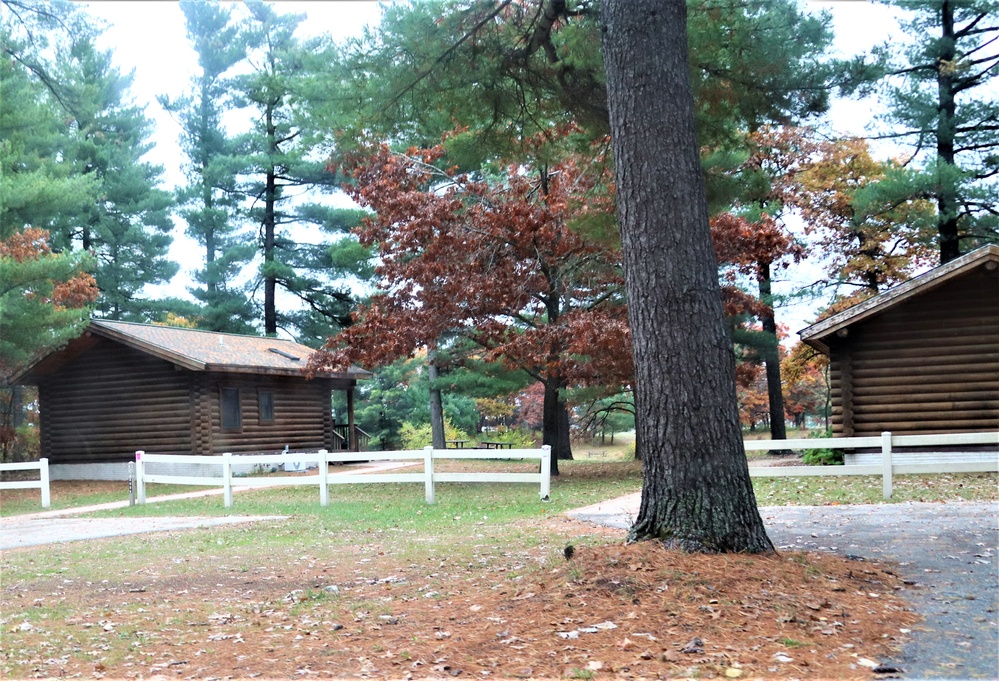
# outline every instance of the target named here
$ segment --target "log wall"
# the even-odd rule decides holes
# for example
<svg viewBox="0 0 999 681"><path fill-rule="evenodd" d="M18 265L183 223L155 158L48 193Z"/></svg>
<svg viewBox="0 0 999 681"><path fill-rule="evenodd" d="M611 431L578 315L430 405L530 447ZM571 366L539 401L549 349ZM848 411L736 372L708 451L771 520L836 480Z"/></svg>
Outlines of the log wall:
<svg viewBox="0 0 999 681"><path fill-rule="evenodd" d="M291 451L335 448L330 391L351 389L351 381L271 375L208 373L187 370L110 340L99 338L87 343L87 349L39 381L41 452L52 464L125 462L133 460L136 450L173 454L201 454L278 452L288 446ZM241 425L236 429L221 428L221 387L235 387L240 389ZM257 392L262 388L273 393L273 422L260 423Z"/></svg>
<svg viewBox="0 0 999 681"><path fill-rule="evenodd" d="M960 278L898 304L879 315L849 327L847 337L830 339L833 434L840 437L875 435L885 431L901 434L980 432L999 430L999 272L979 267Z"/></svg>
<svg viewBox="0 0 999 681"><path fill-rule="evenodd" d="M291 451L327 449L331 450L333 445L331 391L335 386L331 380L315 379L310 381L288 377L262 377L234 374L210 374L207 378L210 386L207 391L210 404L207 427L211 434L211 451L198 453L219 453L223 452L242 453L280 451L287 445ZM241 424L238 429L222 429L220 390L224 387L240 389ZM258 400L259 389L271 389L273 396L273 423L261 423L259 419Z"/></svg>
<svg viewBox="0 0 999 681"><path fill-rule="evenodd" d="M41 454L53 464L122 461L132 460L137 449L186 453L191 451L189 372L175 370L174 365L104 339L99 339L86 353L70 362L58 372L39 382Z"/></svg>

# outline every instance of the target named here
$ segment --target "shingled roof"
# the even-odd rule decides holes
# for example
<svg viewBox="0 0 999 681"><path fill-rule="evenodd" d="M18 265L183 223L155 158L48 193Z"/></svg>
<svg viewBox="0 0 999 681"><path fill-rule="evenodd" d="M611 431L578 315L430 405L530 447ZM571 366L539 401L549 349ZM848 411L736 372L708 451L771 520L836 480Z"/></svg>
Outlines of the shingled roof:
<svg viewBox="0 0 999 681"><path fill-rule="evenodd" d="M837 332L843 332L846 327L882 313L887 309L897 304L928 292L976 267L983 265L990 268L995 268L999 262L999 245L986 245L957 258L944 265L939 266L801 330L798 334L803 342L828 355L829 349L826 339Z"/></svg>
<svg viewBox="0 0 999 681"><path fill-rule="evenodd" d="M193 329L105 320L91 320L83 336L99 336L118 342L192 371L207 371L280 375L301 375L313 348L285 339L213 332ZM347 372L337 373L324 372L316 375L328 378L364 379L371 376L370 372L352 366ZM12 379L26 378L34 368L45 360L44 356L38 358Z"/></svg>

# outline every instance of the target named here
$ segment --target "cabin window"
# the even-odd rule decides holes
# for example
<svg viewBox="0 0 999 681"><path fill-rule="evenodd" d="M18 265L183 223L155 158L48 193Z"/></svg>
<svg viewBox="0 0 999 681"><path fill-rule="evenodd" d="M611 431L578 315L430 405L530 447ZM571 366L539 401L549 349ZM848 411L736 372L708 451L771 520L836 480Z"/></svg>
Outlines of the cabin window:
<svg viewBox="0 0 999 681"><path fill-rule="evenodd" d="M274 419L274 408L273 391L262 389L258 391L258 417L260 423L273 423Z"/></svg>
<svg viewBox="0 0 999 681"><path fill-rule="evenodd" d="M238 388L228 387L223 387L221 390L221 424L223 429L237 429L241 427L240 392Z"/></svg>

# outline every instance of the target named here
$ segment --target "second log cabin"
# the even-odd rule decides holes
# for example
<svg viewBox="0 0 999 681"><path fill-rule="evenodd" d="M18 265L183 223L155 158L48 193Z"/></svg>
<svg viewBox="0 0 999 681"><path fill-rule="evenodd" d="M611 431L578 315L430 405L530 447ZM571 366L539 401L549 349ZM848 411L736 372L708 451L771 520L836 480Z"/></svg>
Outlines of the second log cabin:
<svg viewBox="0 0 999 681"><path fill-rule="evenodd" d="M803 342L830 356L833 436L838 437L868 436L887 431L900 435L999 431L999 246L984 246L825 319L799 332Z"/></svg>

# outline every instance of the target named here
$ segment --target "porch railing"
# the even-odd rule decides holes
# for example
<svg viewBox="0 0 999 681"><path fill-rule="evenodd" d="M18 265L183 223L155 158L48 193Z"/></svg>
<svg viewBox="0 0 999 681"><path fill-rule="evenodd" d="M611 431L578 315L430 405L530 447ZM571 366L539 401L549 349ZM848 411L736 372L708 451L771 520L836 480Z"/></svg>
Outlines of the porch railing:
<svg viewBox="0 0 999 681"><path fill-rule="evenodd" d="M334 451L351 451L350 445L349 428L349 424L336 424L333 426L334 434ZM371 436L357 425L354 426L357 445L357 451L368 451Z"/></svg>

